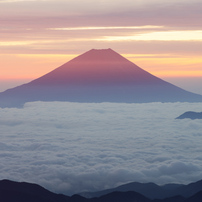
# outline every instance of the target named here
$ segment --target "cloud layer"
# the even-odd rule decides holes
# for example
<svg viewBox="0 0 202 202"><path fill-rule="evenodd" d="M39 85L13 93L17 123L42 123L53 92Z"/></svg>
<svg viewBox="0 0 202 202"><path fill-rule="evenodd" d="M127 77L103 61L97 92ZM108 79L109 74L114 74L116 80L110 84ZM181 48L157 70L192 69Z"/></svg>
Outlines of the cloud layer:
<svg viewBox="0 0 202 202"><path fill-rule="evenodd" d="M71 53L76 51L77 54L87 50L93 46L102 48L110 45L113 49L114 46L111 40L115 40L129 45L133 39L133 49L132 53L134 53L134 45L139 50L135 42L139 40L149 40L153 42L157 39L162 41L169 40L181 41L183 39L174 36L178 34L190 41L197 40L198 43L202 43L200 35L196 37L196 33L201 31L201 13L202 3L198 0L190 2L185 0L169 1L150 0L138 1L127 0L111 1L96 1L88 0L84 2L80 0L74 1L57 1L53 0L41 1L24 1L18 0L16 1L1 1L0 13L0 18L2 38L0 45L3 53L53 53ZM145 30L144 25L155 26L160 26L159 29L151 29ZM110 27L113 29L98 29L92 30L88 27ZM139 26L140 30L132 29L125 29L128 27L134 27ZM118 46L120 50L123 50L120 43ZM87 29L78 30L81 26ZM182 47L181 51L184 52L186 49Z"/></svg>
<svg viewBox="0 0 202 202"><path fill-rule="evenodd" d="M169 103L131 104L117 104L113 103L91 104L67 103L56 102L50 103L36 102L34 103L27 103L23 109L0 109L0 179L4 178L20 181L25 181L37 183L53 191L61 193L70 194L86 191L93 191L113 187L125 183L133 181L144 182L154 182L160 184L172 182L181 183L187 183L202 179L202 165L201 150L202 127L201 120L175 120L176 117L188 110L201 111L202 103L195 104L185 103Z"/></svg>

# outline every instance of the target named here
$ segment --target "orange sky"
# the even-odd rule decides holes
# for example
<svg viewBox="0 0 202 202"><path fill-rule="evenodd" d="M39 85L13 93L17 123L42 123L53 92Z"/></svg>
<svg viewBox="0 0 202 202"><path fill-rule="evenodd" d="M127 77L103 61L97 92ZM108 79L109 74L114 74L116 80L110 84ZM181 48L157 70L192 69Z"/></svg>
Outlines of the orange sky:
<svg viewBox="0 0 202 202"><path fill-rule="evenodd" d="M140 1L126 0L101 0L96 1L88 0L85 1L81 0L45 0L4 0L0 2L0 92L5 89L28 81L38 77L54 69L78 55L83 53L93 48L98 49L107 48L111 48L147 71L157 76L177 84L189 90L197 92L202 94L202 90L198 89L198 85L202 85L202 28L201 22L202 16L202 2L198 0L189 1L185 0L166 0L162 1L158 0L144 0ZM193 78L199 82L192 86Z"/></svg>

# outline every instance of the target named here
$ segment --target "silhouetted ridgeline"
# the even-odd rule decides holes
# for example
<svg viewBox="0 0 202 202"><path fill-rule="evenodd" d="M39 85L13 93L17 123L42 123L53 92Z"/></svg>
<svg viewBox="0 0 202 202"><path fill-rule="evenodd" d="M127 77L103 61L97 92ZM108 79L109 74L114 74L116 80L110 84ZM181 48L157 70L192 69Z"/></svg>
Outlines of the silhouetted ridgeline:
<svg viewBox="0 0 202 202"><path fill-rule="evenodd" d="M145 196L150 199L161 199L173 197L179 195L184 197L187 198L193 195L202 190L202 180L196 182L188 184L189 185L177 184L168 184L161 186L157 185L153 183L144 183L134 182L122 185L115 188L96 192L88 192L80 193L80 195L81 195L88 198L99 197L103 195L105 195L109 193L119 191L123 192L130 191L134 191L139 193Z"/></svg>
<svg viewBox="0 0 202 202"><path fill-rule="evenodd" d="M202 119L202 112L197 112L190 111L183 113L183 114L176 118L177 119L183 119L188 118L193 120L196 119Z"/></svg>
<svg viewBox="0 0 202 202"><path fill-rule="evenodd" d="M49 191L38 185L24 182L15 182L7 180L0 180L0 201L5 202L67 202L202 202L202 181L195 182L188 185L182 185L172 184L163 186L159 186L152 183L147 183L143 184L139 183L131 183L112 189L108 194L106 191L102 191L103 195L99 191L99 196L91 198L86 198L79 195L67 196L60 194L56 194ZM142 194L135 191L129 191L126 189L133 189L138 189L142 192L147 192L147 197ZM154 196L162 198L160 199L156 198L152 199ZM174 195L166 198L166 195ZM166 192L160 193L163 189ZM122 189L122 191L117 191L118 189ZM152 188L152 191L150 190L148 189ZM152 192L156 192L152 194ZM165 196L162 195L165 194Z"/></svg>

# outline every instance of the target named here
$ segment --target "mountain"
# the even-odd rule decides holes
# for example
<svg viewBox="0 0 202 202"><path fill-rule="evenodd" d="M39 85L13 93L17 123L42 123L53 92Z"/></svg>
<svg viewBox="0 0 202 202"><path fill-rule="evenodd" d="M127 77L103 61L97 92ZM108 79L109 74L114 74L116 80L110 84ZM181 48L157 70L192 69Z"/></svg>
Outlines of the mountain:
<svg viewBox="0 0 202 202"><path fill-rule="evenodd" d="M172 197L163 199L155 199L151 201L153 202L185 202L185 198L181 196L176 196Z"/></svg>
<svg viewBox="0 0 202 202"><path fill-rule="evenodd" d="M157 185L153 183L144 183L134 182L122 185L115 188L96 192L88 192L80 193L81 196L88 198L99 197L103 195L105 195L112 192L118 192L116 191L123 192L132 191L137 192L141 194L150 199L163 199L172 197L177 196L181 196L187 198L193 195L202 190L202 180L196 182L188 184L189 185L175 184L168 184L161 186Z"/></svg>
<svg viewBox="0 0 202 202"><path fill-rule="evenodd" d="M194 195L202 190L202 180L199 180L199 181L191 183L187 185L183 185L179 187L176 190L175 188L174 194L176 195L180 195L186 197L190 197Z"/></svg>
<svg viewBox="0 0 202 202"><path fill-rule="evenodd" d="M201 191L196 194L192 196L183 202L198 202L202 201L202 191Z"/></svg>
<svg viewBox="0 0 202 202"><path fill-rule="evenodd" d="M5 91L0 94L0 107L22 107L25 102L40 101L59 101L82 102L113 102L136 103L161 102L202 102L202 95L191 93L158 78L147 72L114 51L110 49L97 50L93 49L75 58L43 76L28 83Z"/></svg>
<svg viewBox="0 0 202 202"><path fill-rule="evenodd" d="M26 201L33 202L66 202L70 201L70 197L60 194L56 194L51 192L36 184L34 184L23 182L16 182L8 180L1 180L0 183L0 201L9 202L28 202Z"/></svg>
<svg viewBox="0 0 202 202"><path fill-rule="evenodd" d="M81 196L89 198L98 197L105 195L112 192L117 192L117 191L121 192L134 191L139 193L151 199L155 199L165 198L169 196L169 191L165 190L160 186L157 185L153 183L145 183L134 182L126 184L117 187L115 188L105 190L96 192L85 192L80 194Z"/></svg>
<svg viewBox="0 0 202 202"><path fill-rule="evenodd" d="M151 200L138 193L134 192L130 192L130 191L128 192L113 192L102 196L98 198L90 199L88 200L92 200L94 202L151 202Z"/></svg>
<svg viewBox="0 0 202 202"><path fill-rule="evenodd" d="M8 180L0 180L0 201L5 202L59 202L115 202L113 201L120 202L151 202L150 200L138 193L134 192L118 192L110 193L99 198L87 199L83 197L78 195L74 195L71 197L60 194L56 194L51 192L36 184L34 184L23 182L16 182Z"/></svg>
<svg viewBox="0 0 202 202"><path fill-rule="evenodd" d="M186 112L176 118L177 119L183 119L188 118L193 120L196 119L202 119L202 112L197 112L189 111L187 112Z"/></svg>
<svg viewBox="0 0 202 202"><path fill-rule="evenodd" d="M28 202L26 201L33 202L116 202L172 202L202 202L202 192L201 190L195 193L196 189L195 189L194 194L188 197L184 197L179 194L174 196L161 199L150 199L142 194L134 191L114 191L103 195L99 197L87 198L83 197L79 195L67 196L60 194L56 194L45 189L37 184L33 184L24 182L16 182L8 180L0 180L0 201L7 202ZM201 181L187 185L187 190L195 188L200 189L199 188L202 181ZM169 184L169 189L173 189L175 187L180 189L184 186L178 185L180 186L170 186ZM188 196L191 193L189 192Z"/></svg>

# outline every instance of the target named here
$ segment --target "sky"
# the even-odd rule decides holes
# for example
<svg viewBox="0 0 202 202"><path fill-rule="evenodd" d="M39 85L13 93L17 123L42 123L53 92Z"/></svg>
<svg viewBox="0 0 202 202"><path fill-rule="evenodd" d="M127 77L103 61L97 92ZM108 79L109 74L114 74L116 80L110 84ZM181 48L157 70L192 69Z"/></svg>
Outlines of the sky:
<svg viewBox="0 0 202 202"><path fill-rule="evenodd" d="M100 49L111 48L139 66L149 72L163 79L193 92L202 94L201 86L202 84L202 26L201 22L202 16L202 4L201 0L132 0L52 0L0 0L0 91L32 80L47 73L75 57L93 48Z"/></svg>
<svg viewBox="0 0 202 202"><path fill-rule="evenodd" d="M84 191L93 191L106 189L130 182L152 182L162 185L168 183L181 183L186 184L198 181L202 179L202 149L201 145L202 131L202 120L178 119L174 119L186 111L201 111L202 103L157 103L141 104L99 103L101 104L89 103L47 102L34 102L25 104L24 108L19 109L15 108L6 108L0 109L0 132L1 136L0 143L0 179L8 179L16 181L24 181L32 183L36 183L48 189L57 193L62 193L70 195Z"/></svg>

